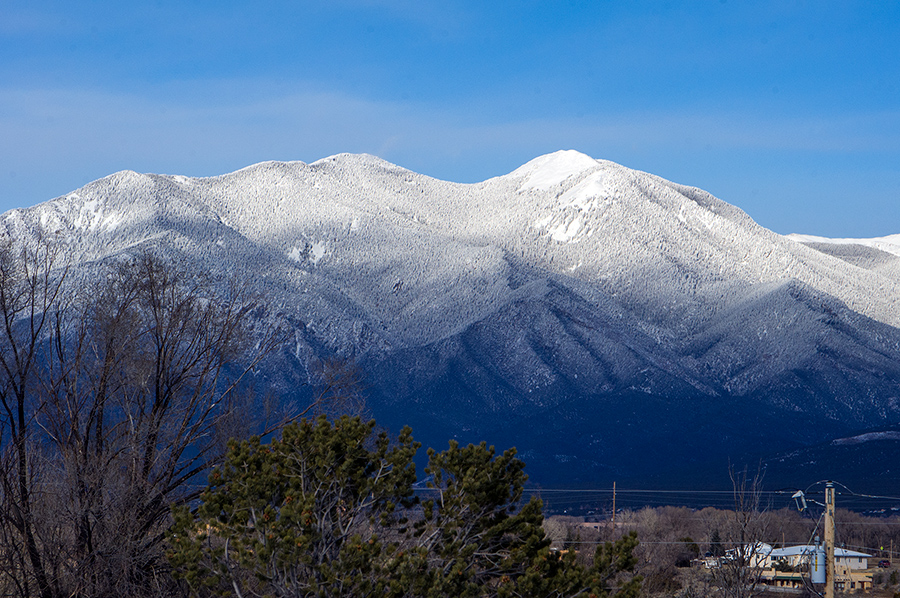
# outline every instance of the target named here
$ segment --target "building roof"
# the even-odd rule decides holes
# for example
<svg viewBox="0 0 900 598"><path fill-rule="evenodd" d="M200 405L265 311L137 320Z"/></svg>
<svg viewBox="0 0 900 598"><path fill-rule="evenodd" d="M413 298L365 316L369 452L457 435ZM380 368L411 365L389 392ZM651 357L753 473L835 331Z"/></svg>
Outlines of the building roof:
<svg viewBox="0 0 900 598"><path fill-rule="evenodd" d="M814 545L800 545L777 549L773 549L768 556L773 558L806 555L815 552L817 547ZM873 555L840 548L835 548L835 557L867 557L871 558Z"/></svg>
<svg viewBox="0 0 900 598"><path fill-rule="evenodd" d="M773 549L772 545L762 542L758 542L754 544L746 544L741 547L728 549L725 554L737 554L739 551L747 556L764 556L769 554Z"/></svg>

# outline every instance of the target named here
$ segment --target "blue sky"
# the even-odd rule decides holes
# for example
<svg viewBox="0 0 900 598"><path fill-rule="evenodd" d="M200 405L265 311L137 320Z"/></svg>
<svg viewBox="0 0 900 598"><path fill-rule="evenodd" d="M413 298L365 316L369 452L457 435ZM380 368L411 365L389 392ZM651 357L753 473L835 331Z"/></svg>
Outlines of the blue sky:
<svg viewBox="0 0 900 598"><path fill-rule="evenodd" d="M457 182L474 182L506 173L532 158L559 149L573 149L707 190L748 212L759 223L779 233L798 232L836 237L873 237L900 232L900 2L760 1L446 1L409 0L237 1L5 0L0 5L0 210L34 205L121 169L202 176L226 173L266 159L313 161L339 152L368 152L418 172Z"/></svg>

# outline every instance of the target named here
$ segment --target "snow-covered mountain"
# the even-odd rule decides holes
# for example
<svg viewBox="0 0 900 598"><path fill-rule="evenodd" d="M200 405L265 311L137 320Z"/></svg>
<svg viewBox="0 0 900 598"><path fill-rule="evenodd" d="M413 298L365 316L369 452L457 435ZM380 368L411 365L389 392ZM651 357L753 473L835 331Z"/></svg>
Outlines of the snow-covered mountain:
<svg viewBox="0 0 900 598"><path fill-rule="evenodd" d="M220 281L244 280L267 297L270 316L292 324L297 332L271 379L283 393L302 392L309 361L334 353L355 357L365 370L375 418L393 428L409 421L425 444L444 444L449 437L518 446L528 460L533 479L594 482L724 468L727 460L797 448L900 421L900 235L866 242L780 236L757 225L742 211L704 192L570 150L537 158L506 175L476 184L449 183L420 175L368 155L337 155L311 164L266 162L211 179L119 172L47 203L3 214L0 229L23 242L41 231L65 239L76 262L86 264L149 246Z"/></svg>

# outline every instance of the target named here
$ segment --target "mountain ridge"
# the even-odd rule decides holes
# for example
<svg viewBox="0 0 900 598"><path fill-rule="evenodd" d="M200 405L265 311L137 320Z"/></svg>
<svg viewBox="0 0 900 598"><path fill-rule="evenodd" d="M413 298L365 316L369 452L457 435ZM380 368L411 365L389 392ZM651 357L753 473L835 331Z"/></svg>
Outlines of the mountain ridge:
<svg viewBox="0 0 900 598"><path fill-rule="evenodd" d="M704 191L568 150L539 157L511 172L479 183L458 184L420 175L370 155L339 154L311 163L266 161L218 177L194 178L120 171L47 203L2 214L2 230L18 243L49 233L67 242L74 263L87 265L148 247L220 281L242 281L267 297L267 316L289 323L295 331L269 381L286 394L304 392L289 387L307 379L310 362L335 354L356 358L371 381L372 409L379 420L399 428L405 417L429 428L428 440L480 433L491 439L511 439L543 464L538 477L565 472L546 445L581 438L590 447L593 426L629 447L587 468L601 475L615 458L650 477L658 467L627 456L640 446L620 435L641 425L641 414L628 406L643 404L668 414L668 422L643 412L669 444L698 447L692 429L724 455L733 441L742 457L777 446L799 448L812 442L810 431L785 429L777 420L814 421L824 434L841 435L900 422L900 287L893 258L874 247L783 237L758 226L746 213ZM730 442L715 423L726 403L742 414L728 425L759 421ZM571 422L569 432L538 428L542 417ZM634 437L653 440L652 429Z"/></svg>

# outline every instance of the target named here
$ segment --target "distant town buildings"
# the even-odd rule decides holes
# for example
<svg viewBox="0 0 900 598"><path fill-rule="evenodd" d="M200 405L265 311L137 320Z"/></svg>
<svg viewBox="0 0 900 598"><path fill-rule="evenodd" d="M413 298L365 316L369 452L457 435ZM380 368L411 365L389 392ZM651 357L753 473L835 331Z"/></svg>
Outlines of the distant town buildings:
<svg viewBox="0 0 900 598"><path fill-rule="evenodd" d="M747 566L759 570L759 583L774 587L799 590L811 586L811 570L817 567L824 567L824 563L817 563L816 554L819 547L812 545L801 545L777 548L764 543L729 550L723 557L707 556L696 561L699 565L709 569L720 567L727 562L743 556ZM835 548L835 589L844 592L866 591L873 589L873 574L880 564L876 563L869 564L873 555L842 548ZM738 551L744 550L743 555Z"/></svg>

